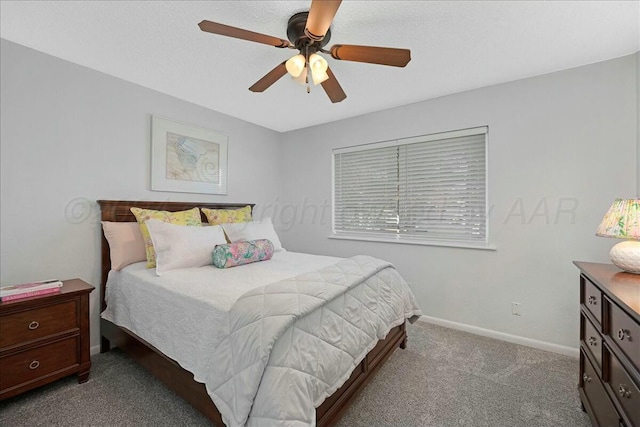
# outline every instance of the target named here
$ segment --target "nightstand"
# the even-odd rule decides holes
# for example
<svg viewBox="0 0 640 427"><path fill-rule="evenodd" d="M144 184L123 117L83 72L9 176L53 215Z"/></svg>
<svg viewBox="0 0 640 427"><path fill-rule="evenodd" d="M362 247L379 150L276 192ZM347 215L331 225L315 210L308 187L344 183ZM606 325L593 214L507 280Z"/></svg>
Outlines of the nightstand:
<svg viewBox="0 0 640 427"><path fill-rule="evenodd" d="M87 381L91 365L89 346L89 293L95 288L79 279L64 280L60 293L0 304L0 400L6 399L69 375L77 374L79 383Z"/></svg>

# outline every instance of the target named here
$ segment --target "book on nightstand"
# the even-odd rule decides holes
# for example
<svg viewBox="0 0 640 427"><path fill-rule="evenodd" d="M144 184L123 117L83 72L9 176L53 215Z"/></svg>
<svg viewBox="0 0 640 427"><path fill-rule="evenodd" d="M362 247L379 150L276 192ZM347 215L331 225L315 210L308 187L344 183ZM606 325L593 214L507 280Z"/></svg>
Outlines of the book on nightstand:
<svg viewBox="0 0 640 427"><path fill-rule="evenodd" d="M17 301L28 298L47 295L57 294L61 292L61 287L57 287L53 288L43 289L32 291L0 297L1 302L8 302Z"/></svg>
<svg viewBox="0 0 640 427"><path fill-rule="evenodd" d="M4 302L13 300L57 293L59 293L63 283L59 280L55 279L53 280L49 280L13 285L5 286L0 288L0 300Z"/></svg>

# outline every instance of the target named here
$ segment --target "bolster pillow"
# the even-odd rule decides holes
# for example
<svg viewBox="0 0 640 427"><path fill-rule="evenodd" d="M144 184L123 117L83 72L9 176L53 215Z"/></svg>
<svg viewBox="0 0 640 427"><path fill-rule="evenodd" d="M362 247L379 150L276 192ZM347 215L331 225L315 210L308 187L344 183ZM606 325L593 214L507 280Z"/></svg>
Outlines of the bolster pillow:
<svg viewBox="0 0 640 427"><path fill-rule="evenodd" d="M250 241L242 241L229 244L224 244L216 245L213 251L213 264L219 268L228 268L250 263L268 260L272 257L274 250L273 244L268 239L261 239Z"/></svg>

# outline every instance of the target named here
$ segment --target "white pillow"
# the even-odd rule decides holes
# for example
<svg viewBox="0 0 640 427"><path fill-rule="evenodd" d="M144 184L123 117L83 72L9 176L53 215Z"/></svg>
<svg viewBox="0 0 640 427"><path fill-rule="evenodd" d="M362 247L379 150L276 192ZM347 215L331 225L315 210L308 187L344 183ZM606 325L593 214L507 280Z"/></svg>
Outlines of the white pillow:
<svg viewBox="0 0 640 427"><path fill-rule="evenodd" d="M221 225L232 243L240 241L248 241L260 239L266 239L270 240L274 247L274 251L279 251L284 250L272 224L271 218L268 217L261 220L256 220L247 222L229 223L225 223Z"/></svg>
<svg viewBox="0 0 640 427"><path fill-rule="evenodd" d="M225 244L226 240L221 226L196 227L172 224L156 219L149 219L144 223L147 225L156 254L156 274L159 276L171 270L193 267L199 267L212 264L212 254L214 247L218 244Z"/></svg>

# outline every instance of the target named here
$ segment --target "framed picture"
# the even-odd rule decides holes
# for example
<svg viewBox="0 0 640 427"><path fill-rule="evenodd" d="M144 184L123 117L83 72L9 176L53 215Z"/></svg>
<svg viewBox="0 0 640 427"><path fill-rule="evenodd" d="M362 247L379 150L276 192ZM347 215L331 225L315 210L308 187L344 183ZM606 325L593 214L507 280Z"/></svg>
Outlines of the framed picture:
<svg viewBox="0 0 640 427"><path fill-rule="evenodd" d="M223 134L204 128L171 120L156 116L152 116L151 151L151 191L161 191L218 194L227 195L227 178L228 174L227 163L228 137Z"/></svg>

